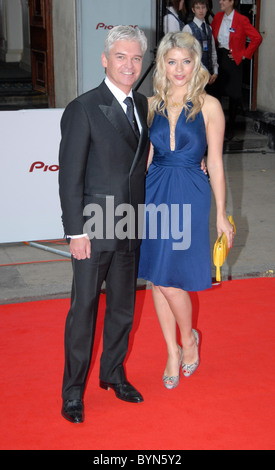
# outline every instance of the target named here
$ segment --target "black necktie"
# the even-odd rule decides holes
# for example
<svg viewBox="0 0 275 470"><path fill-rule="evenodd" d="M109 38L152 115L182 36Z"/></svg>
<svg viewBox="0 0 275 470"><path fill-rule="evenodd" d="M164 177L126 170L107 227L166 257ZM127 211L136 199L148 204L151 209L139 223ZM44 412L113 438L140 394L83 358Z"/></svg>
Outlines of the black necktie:
<svg viewBox="0 0 275 470"><path fill-rule="evenodd" d="M124 102L127 106L127 109L126 114L131 125L137 137L139 137L140 134L138 126L135 118L133 101L132 98L128 97L124 100Z"/></svg>
<svg viewBox="0 0 275 470"><path fill-rule="evenodd" d="M204 21L201 26L202 32L203 30L204 35L206 35L206 29Z"/></svg>

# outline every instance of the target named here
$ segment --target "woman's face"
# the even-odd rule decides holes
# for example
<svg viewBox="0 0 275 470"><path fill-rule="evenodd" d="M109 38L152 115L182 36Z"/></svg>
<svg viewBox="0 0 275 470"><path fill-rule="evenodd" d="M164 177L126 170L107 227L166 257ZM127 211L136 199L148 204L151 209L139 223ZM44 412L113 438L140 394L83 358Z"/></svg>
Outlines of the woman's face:
<svg viewBox="0 0 275 470"><path fill-rule="evenodd" d="M231 13L234 7L234 0L220 0L220 5L221 11L227 14L228 16Z"/></svg>
<svg viewBox="0 0 275 470"><path fill-rule="evenodd" d="M185 89L192 78L195 66L195 62L193 57L190 52L186 49L176 47L172 49L166 54L165 58L166 76L170 83L172 87L181 87Z"/></svg>

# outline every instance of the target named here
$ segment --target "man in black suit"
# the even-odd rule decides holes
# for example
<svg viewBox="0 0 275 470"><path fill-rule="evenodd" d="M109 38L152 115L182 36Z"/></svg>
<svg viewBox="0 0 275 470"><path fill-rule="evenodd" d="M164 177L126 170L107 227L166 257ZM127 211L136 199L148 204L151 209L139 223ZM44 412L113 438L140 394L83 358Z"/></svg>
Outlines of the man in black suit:
<svg viewBox="0 0 275 470"><path fill-rule="evenodd" d="M105 42L102 63L107 77L98 87L78 97L67 106L61 119L61 130L59 182L63 224L66 236L70 239L70 251L72 255L73 279L70 310L67 317L65 331L65 363L62 392L63 403L62 415L71 422L80 423L84 418L83 396L92 353L99 297L103 281L106 280L106 310L103 335L103 350L100 362L100 386L104 389L112 388L118 398L133 403L143 402L143 397L126 379L123 364L127 352L129 335L133 321L140 240L138 222L138 209L144 202L144 183L149 144L147 123L147 98L131 89L140 75L142 67L142 60L147 47L146 37L140 29L127 26L117 26L108 32ZM124 103L126 97L133 98L134 114L129 118L131 103ZM131 208L128 213L126 228L123 219L126 208Z"/></svg>

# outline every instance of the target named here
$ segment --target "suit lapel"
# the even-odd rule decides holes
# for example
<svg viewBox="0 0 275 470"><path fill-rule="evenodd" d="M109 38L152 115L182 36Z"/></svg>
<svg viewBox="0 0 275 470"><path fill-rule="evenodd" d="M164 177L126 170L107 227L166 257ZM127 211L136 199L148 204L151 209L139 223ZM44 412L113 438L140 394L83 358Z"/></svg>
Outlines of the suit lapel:
<svg viewBox="0 0 275 470"><path fill-rule="evenodd" d="M139 117L143 131L145 129L147 129L147 116L146 116L143 108L142 103L138 94L134 91L133 90L133 95L135 104Z"/></svg>
<svg viewBox="0 0 275 470"><path fill-rule="evenodd" d="M137 139L130 125L127 117L120 104L105 84L104 81L101 86L101 90L104 97L105 104L100 104L99 107L109 121L116 130L130 146L132 149L136 149L137 145Z"/></svg>
<svg viewBox="0 0 275 470"><path fill-rule="evenodd" d="M127 142L131 149L135 151L135 155L131 167L130 174L133 171L148 141L148 136L147 117L143 106L139 96L140 95L133 91L134 100L142 128L140 137L138 143L136 137L128 121L128 119L120 104L108 88L104 82L99 86L103 97L103 103L98 105L99 107L109 121L116 130L123 138Z"/></svg>
<svg viewBox="0 0 275 470"><path fill-rule="evenodd" d="M138 161L140 156L143 152L146 145L148 141L148 134L147 119L147 115L146 115L141 101L138 94L134 91L133 90L133 95L135 103L135 104L139 117L142 128L140 137L138 145L132 165L130 170L130 174L132 173Z"/></svg>

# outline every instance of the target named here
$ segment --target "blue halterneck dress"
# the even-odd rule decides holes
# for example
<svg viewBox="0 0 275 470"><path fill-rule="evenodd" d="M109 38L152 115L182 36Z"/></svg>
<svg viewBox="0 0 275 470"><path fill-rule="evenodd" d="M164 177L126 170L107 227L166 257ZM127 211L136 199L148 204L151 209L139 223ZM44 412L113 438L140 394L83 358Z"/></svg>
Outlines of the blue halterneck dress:
<svg viewBox="0 0 275 470"><path fill-rule="evenodd" d="M212 284L211 271L211 260L209 234L209 218L211 203L211 190L208 178L201 169L201 161L204 156L207 144L205 126L202 111L197 114L194 121L186 119L184 108L178 119L175 130L175 150L170 149L170 126L167 117L156 113L150 130L150 138L154 148L154 155L146 179L146 189L144 229L141 251L138 277L150 281L156 285L176 287L189 291L197 291L210 288Z"/></svg>

